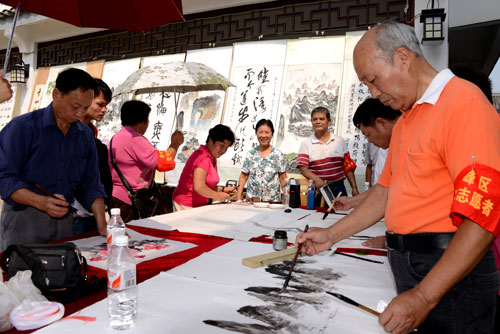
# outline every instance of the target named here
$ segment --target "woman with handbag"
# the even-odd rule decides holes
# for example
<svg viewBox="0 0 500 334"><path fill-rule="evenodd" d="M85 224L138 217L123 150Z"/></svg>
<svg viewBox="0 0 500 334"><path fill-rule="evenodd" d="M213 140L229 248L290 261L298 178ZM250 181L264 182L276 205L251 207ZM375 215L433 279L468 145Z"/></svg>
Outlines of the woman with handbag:
<svg viewBox="0 0 500 334"><path fill-rule="evenodd" d="M223 202L236 192L235 187L217 187L220 180L217 169L217 159L225 153L235 140L234 134L230 128L224 125L220 124L209 130L208 138L205 145L201 145L188 159L180 177L178 185L174 191L173 196L174 211L178 211L206 205L212 200Z"/></svg>
<svg viewBox="0 0 500 334"><path fill-rule="evenodd" d="M171 137L171 143L168 149L164 151L159 151L143 136L149 126L149 115L151 108L146 103L136 100L132 100L124 103L121 109L121 117L122 129L114 135L109 144L110 161L109 160L113 183L111 206L120 208L121 216L125 223L133 220L166 213L166 209L154 180L155 170L164 171L169 171L175 168L174 158L178 148L184 141L181 131L175 131Z"/></svg>

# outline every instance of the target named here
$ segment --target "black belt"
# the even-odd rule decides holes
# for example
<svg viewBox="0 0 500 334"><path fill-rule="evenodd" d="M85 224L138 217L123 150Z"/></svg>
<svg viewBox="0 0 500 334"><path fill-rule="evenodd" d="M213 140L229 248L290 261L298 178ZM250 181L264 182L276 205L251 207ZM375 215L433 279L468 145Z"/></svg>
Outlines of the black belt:
<svg viewBox="0 0 500 334"><path fill-rule="evenodd" d="M411 251L422 253L429 253L441 249L446 249L449 243L453 237L455 233L423 233L409 234L405 235L386 232L386 245L389 250L397 250L402 252Z"/></svg>
<svg viewBox="0 0 500 334"><path fill-rule="evenodd" d="M341 186L345 185L344 184L344 179L336 181L330 181L328 182L328 186L336 187Z"/></svg>

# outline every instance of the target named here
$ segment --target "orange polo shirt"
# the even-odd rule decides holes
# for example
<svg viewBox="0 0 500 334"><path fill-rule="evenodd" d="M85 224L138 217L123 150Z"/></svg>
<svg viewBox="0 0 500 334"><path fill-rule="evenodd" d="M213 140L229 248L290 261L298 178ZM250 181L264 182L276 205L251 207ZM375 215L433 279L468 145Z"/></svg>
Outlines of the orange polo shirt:
<svg viewBox="0 0 500 334"><path fill-rule="evenodd" d="M433 80L422 97L409 111L405 111L393 130L387 161L378 183L389 188L385 218L388 231L401 234L428 232L454 232L464 216L476 222L497 236L500 232L500 185L500 118L496 111L479 89L469 82L454 76L449 70L443 70ZM477 172L475 184L465 177L472 164ZM471 184L467 198L461 197L459 191L467 181ZM472 193L476 191L481 198L473 198ZM485 186L484 180L490 180L490 184Z"/></svg>

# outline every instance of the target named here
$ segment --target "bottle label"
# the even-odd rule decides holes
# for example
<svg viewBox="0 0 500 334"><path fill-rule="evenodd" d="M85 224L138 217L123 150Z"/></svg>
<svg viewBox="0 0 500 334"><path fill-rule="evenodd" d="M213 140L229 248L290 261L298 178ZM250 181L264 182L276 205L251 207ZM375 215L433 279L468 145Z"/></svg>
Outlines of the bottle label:
<svg viewBox="0 0 500 334"><path fill-rule="evenodd" d="M109 246L113 245L115 239L117 235L122 235L125 233L124 229L119 228L115 228L109 229L108 227L107 232L107 243Z"/></svg>
<svg viewBox="0 0 500 334"><path fill-rule="evenodd" d="M133 269L129 269L121 271L115 271L111 269L108 269L108 278L107 283L108 287L117 290L121 290L132 287L136 285L136 272L135 268Z"/></svg>

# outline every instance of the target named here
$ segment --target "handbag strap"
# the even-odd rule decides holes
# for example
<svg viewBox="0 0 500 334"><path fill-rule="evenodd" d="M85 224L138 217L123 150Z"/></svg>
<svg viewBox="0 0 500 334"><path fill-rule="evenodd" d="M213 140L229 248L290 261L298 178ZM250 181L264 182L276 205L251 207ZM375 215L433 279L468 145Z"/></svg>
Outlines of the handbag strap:
<svg viewBox="0 0 500 334"><path fill-rule="evenodd" d="M32 271L32 282L45 282L46 275L45 274L45 270L41 263L39 256L30 248L19 244L9 246L6 250L2 255L2 269L8 273L8 269L9 263L8 263L13 251L16 250L17 252Z"/></svg>
<svg viewBox="0 0 500 334"><path fill-rule="evenodd" d="M136 193L132 188L127 180L124 176L116 163L116 162L113 155L112 144L113 136L110 141L110 159L112 164L120 178L123 184L131 197L135 196Z"/></svg>

